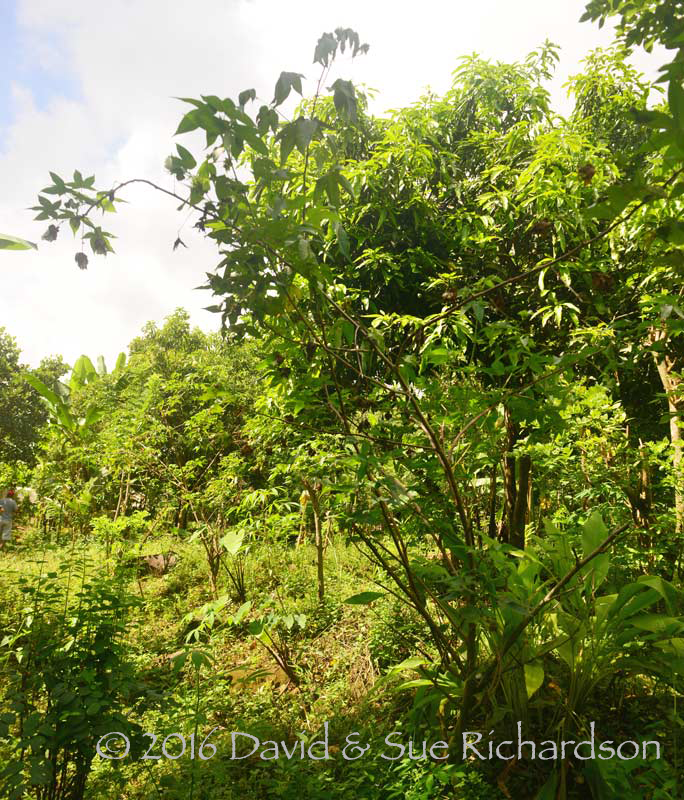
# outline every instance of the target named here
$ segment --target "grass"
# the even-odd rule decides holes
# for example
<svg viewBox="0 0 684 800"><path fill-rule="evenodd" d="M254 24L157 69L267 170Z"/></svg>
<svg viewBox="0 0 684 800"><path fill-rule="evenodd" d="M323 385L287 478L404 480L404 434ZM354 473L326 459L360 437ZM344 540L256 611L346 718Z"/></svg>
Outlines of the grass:
<svg viewBox="0 0 684 800"><path fill-rule="evenodd" d="M199 619L199 610L213 599L202 543L186 535L167 533L139 545L125 541L117 552L122 563L132 555L175 551L180 560L167 574L138 576L134 566L126 572L127 590L139 599L127 626L125 647L136 673L137 687L127 713L146 730L159 736L152 753L159 756L164 738L175 731L188 737L197 725L199 742L212 730L218 753L208 761L187 758L109 762L95 758L86 796L91 800L102 798L188 800L188 786L195 780L194 800L260 800L264 798L378 800L429 800L449 797L458 800L493 800L507 796L499 789L501 765L494 762L451 765L405 759L395 762L367 757L348 762L340 757L347 736L353 731L380 753L385 735L403 729L402 740L435 741L443 737L413 691L397 691L399 679L386 677L387 668L420 651L431 651L423 622L389 595L363 607L343 603L344 599L365 590L377 590L375 569L354 547L334 538L326 552L326 600L320 604L317 596L315 547L310 543L294 547L272 541L255 542L246 558L245 581L251 607L245 624L268 614L305 614L306 624L283 634L290 660L300 680L295 687L265 647L244 625L228 624L241 603L230 597L233 588L224 570L219 574L218 595L230 598L196 642L188 644L189 619ZM26 530L0 556L0 588L4 601L0 609L0 639L22 616L18 579L53 574L52 580L79 588L81 556L85 556L89 571L114 571L115 561L106 562L103 544L92 538L44 542L38 531ZM230 731L250 732L264 740L296 742L298 738L319 736L326 721L334 748L332 761L294 760L265 761L257 756L243 760L229 759ZM531 783L541 784L548 764L531 763L514 768L504 781L517 800L526 800ZM665 729L657 717L669 712L641 686L634 686L636 704L656 736ZM196 668L190 659L177 671L174 659L188 649L205 653L211 661ZM539 708L555 706L562 700L559 687L539 690ZM592 718L610 725L611 714L598 698ZM586 786L580 782L572 786L571 797L586 797ZM564 685L561 664L554 680ZM629 727L641 730L641 720L636 718ZM668 776L654 777L664 783Z"/></svg>
<svg viewBox="0 0 684 800"><path fill-rule="evenodd" d="M350 731L360 731L366 738L389 732L403 699L388 690L371 692L381 672L370 648L387 618L383 600L371 607L344 605L343 599L365 589L376 589L373 569L355 548L336 538L326 551L326 602L319 603L316 591L316 554L313 544L292 547L263 543L253 546L246 563L246 583L252 618L268 612L306 614L304 629L287 637L293 663L302 681L293 687L267 650L243 628L226 624L226 618L237 610L238 602L229 602L209 632L194 647L209 654L212 667L199 670L199 710L196 704L197 674L189 661L176 675L172 659L186 648L187 616L212 599L204 553L198 540L166 534L145 543L142 554L175 551L180 562L165 575L137 577L131 568L127 589L142 600L130 619L126 645L139 677L139 697L132 701L130 711L146 729L163 737L176 730L189 736L198 709L202 734L218 726L220 731L257 731L261 737L294 742L302 732L313 736L328 721L331 741L343 741ZM335 797L384 796L377 787L378 769L388 771L392 765L359 761L325 764L310 760L282 763L228 761L219 754L208 762L163 759L117 766L96 759L88 791L89 798L110 797L115 784L122 798L145 798L156 795L156 786L167 797L184 797L191 768L195 768L198 790L213 798L288 797L286 783L301 786L293 796L301 800L304 786L311 797L326 797L334 784L339 790ZM93 539L45 542L37 531L24 530L3 554L0 588L5 599L0 624L16 621L19 610L18 578L58 573L54 580L76 586L79 576L58 569L85 556L92 570L113 570L114 565L105 560L103 544ZM225 571L220 572L218 595L233 591ZM139 552L136 543L124 543L121 560Z"/></svg>

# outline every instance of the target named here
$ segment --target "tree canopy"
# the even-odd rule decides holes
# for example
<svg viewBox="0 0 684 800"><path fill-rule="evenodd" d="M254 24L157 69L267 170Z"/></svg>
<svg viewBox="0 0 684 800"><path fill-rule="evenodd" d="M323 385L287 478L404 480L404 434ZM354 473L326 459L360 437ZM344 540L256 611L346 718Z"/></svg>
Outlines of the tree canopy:
<svg viewBox="0 0 684 800"><path fill-rule="evenodd" d="M322 34L315 48L317 83L309 96L301 73L281 72L269 103L247 88L237 98L189 97L176 134L203 133L206 147L194 153L180 143L164 164L182 188L168 191L216 246L219 263L205 275L224 336L192 330L182 310L145 330L110 374L84 360L74 366L68 392L54 392L40 376L28 379L52 408L34 477L43 495L59 494L85 535L91 514L104 516L96 531L137 512L195 532L206 554L213 603L202 612L207 629L226 602L217 596L222 558L240 606L230 624L247 614L244 560L248 542L301 539L313 522L318 602L326 600L325 527L337 530L368 559L380 590L348 598L353 606L393 597L424 626L426 645L401 669L416 671L412 724L441 726L453 764L466 760L459 746L474 722L508 729L536 709L547 736L585 732L592 703L610 681L643 681L682 691L683 452L684 204L684 28L678 3L590 2L586 20L621 15L616 46L591 53L568 85L575 105L566 117L553 110L546 87L560 55L549 41L519 63L494 63L474 55L462 59L444 96L429 94L381 118L369 112L367 95L342 76L344 59L361 57L369 48L351 28ZM35 208L53 241L65 224L98 256L114 250L97 214L115 212L133 178L106 190L77 170L69 181L53 173ZM657 42L679 51L664 71L665 99L628 62L629 47ZM272 633L283 619L264 615L247 628L297 686L300 680L286 645ZM595 761L585 772L593 797L643 789L627 771ZM571 796L566 757L539 780L537 798ZM547 677L561 681L562 704L541 695ZM9 374L20 370L11 339L6 339ZM90 265L83 249L74 256L79 269ZM291 615L284 624L290 633L302 622Z"/></svg>

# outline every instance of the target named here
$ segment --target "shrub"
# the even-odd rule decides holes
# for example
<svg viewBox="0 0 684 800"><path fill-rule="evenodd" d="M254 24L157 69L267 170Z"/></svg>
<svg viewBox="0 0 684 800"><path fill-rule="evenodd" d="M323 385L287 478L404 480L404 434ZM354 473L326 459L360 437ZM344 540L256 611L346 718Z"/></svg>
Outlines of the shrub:
<svg viewBox="0 0 684 800"><path fill-rule="evenodd" d="M421 641L425 634L425 625L419 617L403 604L396 601L388 606L380 607L376 621L372 629L369 644L371 655L378 669L382 670L400 662L415 654L415 645Z"/></svg>
<svg viewBox="0 0 684 800"><path fill-rule="evenodd" d="M98 741L106 732L124 731L138 748L140 743L139 728L123 716L133 677L123 642L128 611L135 600L125 592L120 576L110 578L102 574L86 577L87 564L83 561L77 565L81 574L80 588L72 594L73 564L62 565L60 573L50 572L33 580L20 578L20 590L26 605L13 631L3 639L1 655L6 685L4 704L9 710L0 717L0 738L5 739L9 750L9 763L0 775L10 798L33 797L39 800L82 800Z"/></svg>

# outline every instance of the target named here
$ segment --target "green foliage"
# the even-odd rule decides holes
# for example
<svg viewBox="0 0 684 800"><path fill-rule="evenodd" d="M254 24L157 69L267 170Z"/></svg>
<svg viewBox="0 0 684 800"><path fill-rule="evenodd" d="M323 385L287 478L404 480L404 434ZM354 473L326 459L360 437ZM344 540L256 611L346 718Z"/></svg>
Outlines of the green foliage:
<svg viewBox="0 0 684 800"><path fill-rule="evenodd" d="M226 552L223 563L234 589L237 602L244 603L247 598L247 590L245 576L245 564L250 545L244 531L230 531L219 541Z"/></svg>
<svg viewBox="0 0 684 800"><path fill-rule="evenodd" d="M425 766L425 762L413 762L407 759L398 762L394 770L387 794L388 799L429 800L440 798L456 797L460 800L488 800L502 795L493 795L492 790L481 773L468 765L458 766L441 764Z"/></svg>
<svg viewBox="0 0 684 800"><path fill-rule="evenodd" d="M38 394L29 387L26 381L35 381L54 386L68 368L61 358L44 358L37 369L30 369L19 361L21 352L15 340L4 329L0 327L0 431L4 444L2 460L9 462L22 461L31 467L35 463L37 447L40 435L40 430L47 420L47 415L40 401Z"/></svg>
<svg viewBox="0 0 684 800"><path fill-rule="evenodd" d="M95 537L102 540L105 545L105 553L107 558L111 558L113 545L118 542L122 542L126 538L137 539L149 524L147 511L136 511L127 516L120 516L114 519L107 516L95 517L91 519L92 530Z"/></svg>
<svg viewBox="0 0 684 800"><path fill-rule="evenodd" d="M240 452L245 446L239 430L243 414L250 404L255 378L252 368L253 359L249 346L230 350L218 339L190 329L185 312L176 313L159 329L151 323L131 345L130 359L121 353L111 373L100 358L96 367L85 355L78 359L66 384L58 384L54 391L32 377L28 378L45 399L53 423L44 435L40 465L33 479L46 507L52 499L64 503L78 495L84 483L88 483L92 501L87 511L121 518L143 510L159 519L187 529L191 520L223 524L237 488L232 481L241 468ZM229 397L222 389L229 381L233 387Z"/></svg>
<svg viewBox="0 0 684 800"><path fill-rule="evenodd" d="M9 745L9 761L2 774L2 780L10 798L30 796L40 800L51 797L67 800L82 800L99 737L113 730L125 732L139 745L139 728L129 722L124 714L133 686L133 676L123 641L127 615L134 602L123 589L120 580L88 576L89 566L84 560L65 565L60 572L50 572L35 579L19 578L19 588L24 605L14 618L13 626L3 640L3 671L6 678L4 701L8 710L2 717L0 735Z"/></svg>
<svg viewBox="0 0 684 800"><path fill-rule="evenodd" d="M546 87L559 56L549 41L518 64L492 63L475 56L462 59L449 90L379 118L369 114L365 96L349 80L331 75L343 56L367 51L356 32L341 28L320 37L313 57L321 72L312 97L306 98L304 73L281 72L271 104L254 108L254 89L231 98L190 98L176 133L203 132L207 146L194 154L179 144L165 166L182 183L177 196L218 249L218 266L206 277L227 335L223 341L192 330L179 310L160 328L150 324L112 375L83 358L74 367L68 398L32 378L29 382L48 400L56 424L46 434L38 478L81 522L96 509L108 547L131 510L144 508L157 523L192 532L188 545L202 547L209 573L208 600L192 618L191 636L213 647L223 636L250 637L300 691L307 681L307 642L342 626L346 613L380 613L368 642L370 667L389 668L384 683L410 695L406 720L414 733L440 728L449 739L452 764L396 767L395 796L483 796L485 780L458 761L459 736L474 724L509 732L515 721L533 721L544 738L585 729L589 715L616 681L621 704L630 685L661 692L658 702L682 689L682 600L680 590L684 496L681 432L682 394L682 132L681 57L668 66L668 108L649 107L649 85L625 61L625 48L594 52L570 83L576 107L566 120L554 114ZM53 240L63 222L89 239L94 254L111 252L110 235L90 220L94 211L113 212L128 181L104 192L76 171L72 182L53 174L35 208ZM654 39L679 47L681 33L673 5L591 2L587 19L622 13L621 36L627 46ZM373 568L359 585L345 586L346 610L328 599L333 569L325 549L337 535L356 545ZM283 576L284 539L314 540L318 609L302 611L299 575ZM593 766L582 777L595 797L637 791L639 776ZM320 793L327 779L309 772L296 785L287 765L261 783L280 796ZM569 797L567 758L548 774L531 776L539 796ZM248 602L246 575L256 544L272 549L253 572ZM302 97L290 120L281 121L277 108L294 93ZM375 580L383 592L358 592ZM664 765L659 789L671 780Z"/></svg>
<svg viewBox="0 0 684 800"><path fill-rule="evenodd" d="M408 613L404 605L394 601L391 605L384 606L374 622L369 641L369 649L379 671L383 671L404 661L414 654L419 649L424 649L426 640L429 640L429 633L425 625L415 613Z"/></svg>
<svg viewBox="0 0 684 800"><path fill-rule="evenodd" d="M37 249L37 245L29 241L5 234L0 234L0 250L18 250Z"/></svg>

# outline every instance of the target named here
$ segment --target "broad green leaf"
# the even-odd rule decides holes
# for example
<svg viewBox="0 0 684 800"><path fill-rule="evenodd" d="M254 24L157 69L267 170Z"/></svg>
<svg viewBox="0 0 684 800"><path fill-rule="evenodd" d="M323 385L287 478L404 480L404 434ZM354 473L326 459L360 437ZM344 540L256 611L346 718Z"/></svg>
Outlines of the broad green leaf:
<svg viewBox="0 0 684 800"><path fill-rule="evenodd" d="M645 614L635 618L633 616L629 621L630 625L642 630L645 630L656 633L663 633L667 631L671 635L680 632L684 629L684 622L681 618L672 617L656 614Z"/></svg>
<svg viewBox="0 0 684 800"><path fill-rule="evenodd" d="M244 126L241 130L244 139L254 150L262 155L267 156L269 151L266 142L261 137L263 134L256 128L249 126Z"/></svg>
<svg viewBox="0 0 684 800"><path fill-rule="evenodd" d="M175 656L171 661L172 667L174 673L179 673L182 669L186 662L189 654L188 651L183 651Z"/></svg>
<svg viewBox="0 0 684 800"><path fill-rule="evenodd" d="M637 584L645 585L656 591L662 598L665 603L668 613L675 614L681 594L671 583L658 576L640 576L637 580Z"/></svg>
<svg viewBox="0 0 684 800"><path fill-rule="evenodd" d="M582 534L583 556L585 557L595 550L608 536L608 531L599 512L595 512L584 522Z"/></svg>
<svg viewBox="0 0 684 800"><path fill-rule="evenodd" d="M421 679L416 679L405 682L397 686L397 691L401 691L410 689L423 687L434 686L434 682L429 679L419 678Z"/></svg>
<svg viewBox="0 0 684 800"><path fill-rule="evenodd" d="M24 375L25 380L46 400L53 406L56 407L62 404L62 400L50 389L41 381L36 376L29 373Z"/></svg>
<svg viewBox="0 0 684 800"><path fill-rule="evenodd" d="M4 234L0 234L0 250L22 250L37 249L37 245L35 243L19 238Z"/></svg>
<svg viewBox="0 0 684 800"><path fill-rule="evenodd" d="M232 618L232 623L236 624L240 623L242 620L251 609L252 605L252 601L247 601L239 607L239 608Z"/></svg>
<svg viewBox="0 0 684 800"><path fill-rule="evenodd" d="M220 542L227 552L232 555L236 555L239 551L244 543L245 535L243 532L230 531L221 538Z"/></svg>
<svg viewBox="0 0 684 800"><path fill-rule="evenodd" d="M298 73L288 72L283 71L278 79L276 83L274 95L273 105L280 105L289 95L292 89L293 89L302 96L302 87L301 80L304 76Z"/></svg>
<svg viewBox="0 0 684 800"><path fill-rule="evenodd" d="M684 89L681 84L676 80L669 80L668 97L669 106L673 116L674 121L679 131L684 131Z"/></svg>
<svg viewBox="0 0 684 800"><path fill-rule="evenodd" d="M191 654L191 661L195 669L198 670L203 666L212 666L212 660L208 653L204 651L200 650L194 650Z"/></svg>
<svg viewBox="0 0 684 800"><path fill-rule="evenodd" d="M252 101L256 99L256 92L254 88L240 92L238 99L240 108L244 108L247 102Z"/></svg>
<svg viewBox="0 0 684 800"><path fill-rule="evenodd" d="M618 615L621 620L627 620L635 614L643 609L653 605L659 601L662 596L658 591L643 583L636 582L621 589L615 602L609 612L609 618ZM669 613L673 613L671 608L667 608Z"/></svg>
<svg viewBox="0 0 684 800"><path fill-rule="evenodd" d="M319 124L317 120L300 117L294 122L295 130L295 144L300 153L304 155L311 142L319 130Z"/></svg>
<svg viewBox="0 0 684 800"><path fill-rule="evenodd" d="M257 130L260 135L264 135L269 129L274 132L278 130L279 121L278 114L276 110L265 105L262 105L257 115Z"/></svg>
<svg viewBox="0 0 684 800"><path fill-rule="evenodd" d="M588 588L598 588L606 578L610 569L611 563L609 553L604 553L594 558L585 569L586 574L585 585Z"/></svg>
<svg viewBox="0 0 684 800"><path fill-rule="evenodd" d="M537 662L527 663L524 666L525 682L528 700L542 686L544 679L544 669L542 663L538 661Z"/></svg>
<svg viewBox="0 0 684 800"><path fill-rule="evenodd" d="M81 355L74 364L70 378L70 389L75 390L89 383L94 383L101 377L89 357L85 355Z"/></svg>
<svg viewBox="0 0 684 800"><path fill-rule="evenodd" d="M88 408L83 423L83 428L89 428L105 415L106 412L99 408L95 404L91 404Z"/></svg>
<svg viewBox="0 0 684 800"><path fill-rule="evenodd" d="M349 245L349 240L345 229L340 222L335 222L333 226L338 240L338 246L342 254L348 259L351 257Z"/></svg>
<svg viewBox="0 0 684 800"><path fill-rule="evenodd" d="M176 148L180 158L182 165L185 169L193 169L196 165L196 161L193 155L185 148L179 144L176 144Z"/></svg>
<svg viewBox="0 0 684 800"><path fill-rule="evenodd" d="M114 376L115 375L122 371L126 364L126 355L123 351L118 355L113 372Z"/></svg>
<svg viewBox="0 0 684 800"><path fill-rule="evenodd" d="M660 226L656 230L656 234L662 239L673 245L680 247L684 245L684 224L678 220L673 219Z"/></svg>
<svg viewBox="0 0 684 800"><path fill-rule="evenodd" d="M280 130L277 137L280 141L280 152L281 164L285 164L289 156L296 144L297 139L295 123L289 123L284 126Z"/></svg>
<svg viewBox="0 0 684 800"><path fill-rule="evenodd" d="M314 57L313 61L320 64L325 67L328 66L330 57L335 55L337 49L338 43L334 36L330 33L324 33L319 39L315 49Z"/></svg>
<svg viewBox="0 0 684 800"><path fill-rule="evenodd" d="M360 605L368 604L380 598L386 596L382 593L369 591L368 592L364 592L351 596L343 601L345 604Z"/></svg>
<svg viewBox="0 0 684 800"><path fill-rule="evenodd" d="M674 656L679 659L684 657L684 637L673 637L663 641L654 643L654 645L664 652Z"/></svg>
<svg viewBox="0 0 684 800"><path fill-rule="evenodd" d="M408 670L415 670L422 666L429 664L428 660L423 656L411 656L398 664L394 665L390 668L389 673L392 674Z"/></svg>
<svg viewBox="0 0 684 800"><path fill-rule="evenodd" d="M357 101L355 89L351 81L347 80L337 79L330 88L333 90L333 101L336 109L340 115L349 119L355 120L357 115Z"/></svg>
<svg viewBox="0 0 684 800"><path fill-rule="evenodd" d="M636 121L646 126L661 130L674 130L674 119L661 111L643 110L632 109L632 115Z"/></svg>

